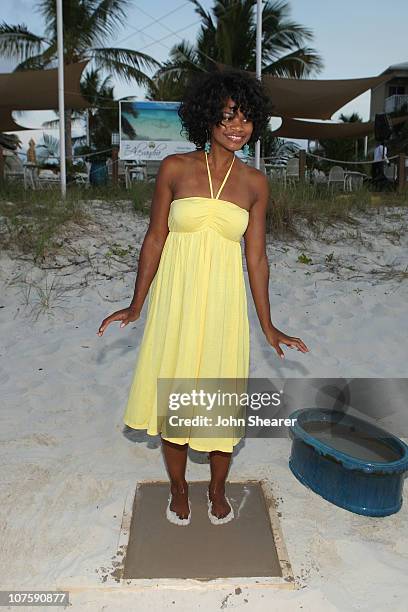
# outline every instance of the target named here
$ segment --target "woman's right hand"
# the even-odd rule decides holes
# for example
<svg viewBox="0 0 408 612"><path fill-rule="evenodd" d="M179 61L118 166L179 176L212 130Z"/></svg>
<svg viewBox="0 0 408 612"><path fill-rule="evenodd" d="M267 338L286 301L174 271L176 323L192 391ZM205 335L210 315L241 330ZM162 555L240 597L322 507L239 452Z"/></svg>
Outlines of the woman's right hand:
<svg viewBox="0 0 408 612"><path fill-rule="evenodd" d="M140 312L130 307L123 309L115 312L103 320L97 333L98 336L102 336L107 327L114 321L121 321L120 328L124 327L130 323L136 321L140 316Z"/></svg>

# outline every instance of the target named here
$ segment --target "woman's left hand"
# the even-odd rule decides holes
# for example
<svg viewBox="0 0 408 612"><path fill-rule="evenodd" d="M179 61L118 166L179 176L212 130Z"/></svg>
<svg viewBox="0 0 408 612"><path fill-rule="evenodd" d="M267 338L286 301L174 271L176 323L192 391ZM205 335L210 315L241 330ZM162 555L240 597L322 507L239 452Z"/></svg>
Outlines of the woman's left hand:
<svg viewBox="0 0 408 612"><path fill-rule="evenodd" d="M309 352L308 348L300 338L288 336L277 328L271 328L265 335L269 343L276 351L281 359L283 359L284 355L283 351L279 345L279 343L285 344L291 348L297 348L298 351L305 352Z"/></svg>

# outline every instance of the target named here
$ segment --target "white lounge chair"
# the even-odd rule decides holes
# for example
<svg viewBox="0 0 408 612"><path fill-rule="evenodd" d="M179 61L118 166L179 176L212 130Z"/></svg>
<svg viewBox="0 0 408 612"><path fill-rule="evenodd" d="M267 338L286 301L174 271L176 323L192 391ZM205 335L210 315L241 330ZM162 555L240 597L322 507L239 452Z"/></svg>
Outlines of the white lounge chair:
<svg viewBox="0 0 408 612"><path fill-rule="evenodd" d="M328 179L324 172L315 168L314 168L311 174L311 180L313 184L327 184Z"/></svg>
<svg viewBox="0 0 408 612"><path fill-rule="evenodd" d="M130 189L133 181L142 181L148 179L147 170L147 163L144 161L138 161L130 162L126 161L124 166L125 178L125 183L126 189ZM120 173L120 165L118 170Z"/></svg>
<svg viewBox="0 0 408 612"><path fill-rule="evenodd" d="M285 186L287 182L294 184L299 180L300 174L299 163L299 159L295 157L289 159L286 166L285 175Z"/></svg>
<svg viewBox="0 0 408 612"><path fill-rule="evenodd" d="M44 189L50 189L56 186L59 186L60 182L60 172L55 173L49 169L43 169L39 170L35 179L35 188Z"/></svg>
<svg viewBox="0 0 408 612"><path fill-rule="evenodd" d="M333 166L330 170L328 179L327 183L328 189L332 188L332 189L336 186L340 187L341 189L346 190L346 176L343 168L339 166Z"/></svg>
<svg viewBox="0 0 408 612"><path fill-rule="evenodd" d="M351 191L361 189L364 183L364 179L366 175L357 171L345 171L346 186L346 190Z"/></svg>
<svg viewBox="0 0 408 612"><path fill-rule="evenodd" d="M242 161L251 167L255 167L255 158L253 157L246 157L248 158L243 158ZM260 171L266 173L266 168L265 161L263 157L261 157L260 160Z"/></svg>

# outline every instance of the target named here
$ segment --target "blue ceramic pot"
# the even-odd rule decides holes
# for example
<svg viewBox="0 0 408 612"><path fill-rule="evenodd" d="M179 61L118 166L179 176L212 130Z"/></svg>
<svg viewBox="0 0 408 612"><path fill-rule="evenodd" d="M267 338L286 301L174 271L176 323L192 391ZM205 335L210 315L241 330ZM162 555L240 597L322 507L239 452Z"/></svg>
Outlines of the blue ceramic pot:
<svg viewBox="0 0 408 612"><path fill-rule="evenodd" d="M408 446L396 436L359 418L338 411L312 408L294 411L289 417L297 421L288 429L292 444L289 466L292 472L300 482L327 500L338 506L355 513L370 516L387 516L398 511L402 504L402 493L405 475L408 470Z"/></svg>

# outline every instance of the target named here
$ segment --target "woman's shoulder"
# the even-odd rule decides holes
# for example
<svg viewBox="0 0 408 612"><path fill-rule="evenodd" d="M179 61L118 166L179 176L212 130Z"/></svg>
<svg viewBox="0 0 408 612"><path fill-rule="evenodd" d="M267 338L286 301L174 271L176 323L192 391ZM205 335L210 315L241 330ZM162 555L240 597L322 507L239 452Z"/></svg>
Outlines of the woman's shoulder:
<svg viewBox="0 0 408 612"><path fill-rule="evenodd" d="M246 184L252 201L254 202L260 199L268 198L270 187L268 177L263 171L251 166L240 160L242 167L241 175L242 179Z"/></svg>
<svg viewBox="0 0 408 612"><path fill-rule="evenodd" d="M170 154L163 158L159 166L164 170L174 171L188 165L194 164L199 158L198 151L191 151L183 153L178 153Z"/></svg>
<svg viewBox="0 0 408 612"><path fill-rule="evenodd" d="M254 186L262 187L268 180L266 174L262 170L258 169L253 166L249 165L241 160L239 160L241 172L242 172L245 179L248 183Z"/></svg>

